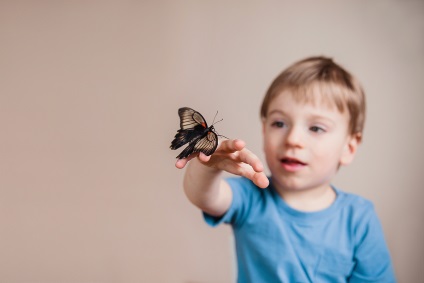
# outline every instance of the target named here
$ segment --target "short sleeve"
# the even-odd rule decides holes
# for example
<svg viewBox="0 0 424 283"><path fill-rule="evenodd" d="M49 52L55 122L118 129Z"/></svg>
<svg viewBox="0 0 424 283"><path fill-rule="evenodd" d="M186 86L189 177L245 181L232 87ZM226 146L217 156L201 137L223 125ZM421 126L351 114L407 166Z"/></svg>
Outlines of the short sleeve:
<svg viewBox="0 0 424 283"><path fill-rule="evenodd" d="M212 216L204 212L203 211L203 216L207 224L214 227L222 223L230 224L236 226L243 222L243 221L247 216L248 212L249 204L250 203L256 187L251 181L245 178L241 177L232 177L225 180L229 185L232 191L232 201L230 207L227 212L223 215L219 217Z"/></svg>
<svg viewBox="0 0 424 283"><path fill-rule="evenodd" d="M383 234L383 229L372 204L370 204L367 220L361 227L358 227L359 242L354 255L355 266L351 276L349 282L353 283L365 283L372 282L391 283L396 281L390 256Z"/></svg>

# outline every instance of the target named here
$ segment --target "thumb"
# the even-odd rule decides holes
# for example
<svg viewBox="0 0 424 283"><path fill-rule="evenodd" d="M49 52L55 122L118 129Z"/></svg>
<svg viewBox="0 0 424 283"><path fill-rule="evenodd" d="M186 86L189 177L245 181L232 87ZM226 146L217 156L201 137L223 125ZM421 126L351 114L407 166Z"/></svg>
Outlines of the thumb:
<svg viewBox="0 0 424 283"><path fill-rule="evenodd" d="M199 160L203 162L208 162L210 160L211 156L211 155L208 156L206 155L202 152L200 152L198 156Z"/></svg>

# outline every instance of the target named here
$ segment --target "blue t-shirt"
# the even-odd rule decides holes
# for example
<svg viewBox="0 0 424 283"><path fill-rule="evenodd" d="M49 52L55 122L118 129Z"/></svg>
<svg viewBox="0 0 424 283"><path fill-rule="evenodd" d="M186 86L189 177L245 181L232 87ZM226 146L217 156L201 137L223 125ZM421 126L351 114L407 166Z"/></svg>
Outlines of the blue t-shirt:
<svg viewBox="0 0 424 283"><path fill-rule="evenodd" d="M260 189L249 180L245 178L238 177L227 179L233 193L233 199L230 208L223 216L219 218L204 214L206 222L213 227L223 222L231 224L235 237L238 268L238 282L248 283L305 282L382 282L387 283L396 282L389 253L384 238L381 225L371 202L361 197L334 189L337 195L335 202L329 208L316 212L302 212L289 207L271 185L266 189Z"/></svg>

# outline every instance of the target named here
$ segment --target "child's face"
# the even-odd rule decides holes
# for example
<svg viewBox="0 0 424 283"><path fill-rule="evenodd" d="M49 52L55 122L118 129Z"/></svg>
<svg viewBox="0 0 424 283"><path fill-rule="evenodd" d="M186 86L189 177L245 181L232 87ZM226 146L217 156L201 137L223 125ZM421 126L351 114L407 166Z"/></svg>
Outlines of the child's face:
<svg viewBox="0 0 424 283"><path fill-rule="evenodd" d="M264 148L267 163L272 175L272 180L277 189L286 190L301 190L328 187L340 165L347 165L352 161L358 144L360 140L359 136L352 137L348 132L349 116L347 112L342 113L338 111L336 107L332 107L318 101L314 104L296 102L290 93L284 93L275 97L270 104L266 117L263 122Z"/></svg>

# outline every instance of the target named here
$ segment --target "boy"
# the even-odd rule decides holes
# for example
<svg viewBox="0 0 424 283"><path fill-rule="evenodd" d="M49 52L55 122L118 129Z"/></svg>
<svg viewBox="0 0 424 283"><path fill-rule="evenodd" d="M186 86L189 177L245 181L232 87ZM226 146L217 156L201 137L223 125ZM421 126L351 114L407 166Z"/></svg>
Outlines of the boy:
<svg viewBox="0 0 424 283"><path fill-rule="evenodd" d="M361 141L365 117L365 99L363 90L356 78L330 59L322 57L312 57L295 63L283 72L273 81L266 94L261 107L262 129L266 161L272 175L268 179L263 171L263 166L257 156L245 148L245 143L240 140L223 140L213 155L194 155L177 161L176 168L182 168L188 164L184 180L184 189L189 200L203 211L207 223L213 226L223 222L231 224L235 235L238 266L238 282L395 282L390 256L384 240L382 229L371 202L353 194L346 193L332 186L331 181L341 166L351 163ZM221 176L223 170L239 176L223 180Z"/></svg>

